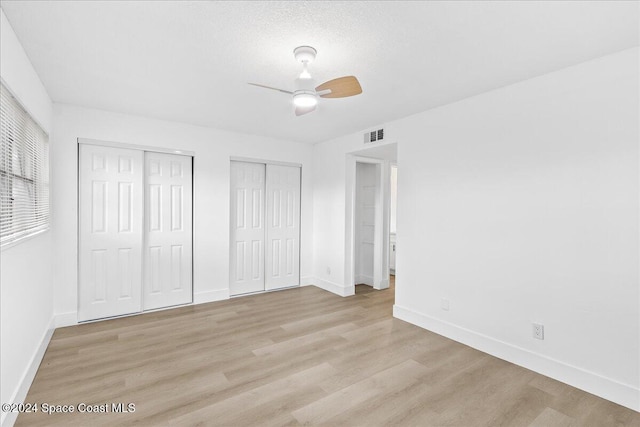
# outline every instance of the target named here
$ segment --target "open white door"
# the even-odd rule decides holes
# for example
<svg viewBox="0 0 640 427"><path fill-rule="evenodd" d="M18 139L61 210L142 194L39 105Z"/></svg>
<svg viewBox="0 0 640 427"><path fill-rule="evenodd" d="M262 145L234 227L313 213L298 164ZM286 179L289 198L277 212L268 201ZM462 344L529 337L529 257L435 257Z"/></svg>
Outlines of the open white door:
<svg viewBox="0 0 640 427"><path fill-rule="evenodd" d="M146 230L145 259L145 273L143 303L144 310L149 310L192 302L192 158L188 156L150 152L145 152L145 226Z"/></svg>
<svg viewBox="0 0 640 427"><path fill-rule="evenodd" d="M83 321L127 314L141 311L143 223L143 151L80 144L79 151L79 296L78 320Z"/></svg>
<svg viewBox="0 0 640 427"><path fill-rule="evenodd" d="M231 225L230 272L230 295L236 295L264 291L265 287L264 272L264 261L265 257L264 246L265 238L264 213L265 164L231 161L231 204L230 221Z"/></svg>
<svg viewBox="0 0 640 427"><path fill-rule="evenodd" d="M354 284L365 284L374 287L375 254L374 252L375 246L376 216L377 203L376 205L377 183L377 165L372 163L362 163L358 162L356 165L356 183L354 229L355 236L354 245Z"/></svg>
<svg viewBox="0 0 640 427"><path fill-rule="evenodd" d="M299 285L300 231L300 167L267 164L267 171L266 187L267 195L267 235L266 278L265 289L270 290Z"/></svg>

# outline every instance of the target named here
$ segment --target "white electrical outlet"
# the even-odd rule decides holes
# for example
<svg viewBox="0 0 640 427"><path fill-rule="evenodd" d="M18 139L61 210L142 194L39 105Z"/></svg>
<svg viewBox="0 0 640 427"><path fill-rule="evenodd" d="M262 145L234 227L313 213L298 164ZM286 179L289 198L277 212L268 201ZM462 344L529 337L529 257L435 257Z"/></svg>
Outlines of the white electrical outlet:
<svg viewBox="0 0 640 427"><path fill-rule="evenodd" d="M537 323L532 323L532 332L533 338L535 338L540 340L544 340L544 325Z"/></svg>
<svg viewBox="0 0 640 427"><path fill-rule="evenodd" d="M441 301L441 309L445 311L449 311L449 300L445 298L442 298Z"/></svg>

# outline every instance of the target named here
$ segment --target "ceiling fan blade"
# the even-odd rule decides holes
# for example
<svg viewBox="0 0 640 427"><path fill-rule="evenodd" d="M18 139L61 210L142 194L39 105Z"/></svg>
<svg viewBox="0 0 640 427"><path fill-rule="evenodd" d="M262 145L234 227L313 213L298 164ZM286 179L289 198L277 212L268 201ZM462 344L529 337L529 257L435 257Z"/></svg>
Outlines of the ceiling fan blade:
<svg viewBox="0 0 640 427"><path fill-rule="evenodd" d="M295 114L296 116L300 116L311 112L315 110L316 109L316 105L308 107L296 107L295 110Z"/></svg>
<svg viewBox="0 0 640 427"><path fill-rule="evenodd" d="M329 89L331 93L321 94L318 96L325 98L339 98L353 96L362 93L362 89L356 77L354 76L345 76L328 81L316 87L316 91L319 92Z"/></svg>
<svg viewBox="0 0 640 427"><path fill-rule="evenodd" d="M250 85L269 89L278 91L284 93L289 94L293 94L293 92L277 88L264 85L260 84L252 83L247 83Z"/></svg>

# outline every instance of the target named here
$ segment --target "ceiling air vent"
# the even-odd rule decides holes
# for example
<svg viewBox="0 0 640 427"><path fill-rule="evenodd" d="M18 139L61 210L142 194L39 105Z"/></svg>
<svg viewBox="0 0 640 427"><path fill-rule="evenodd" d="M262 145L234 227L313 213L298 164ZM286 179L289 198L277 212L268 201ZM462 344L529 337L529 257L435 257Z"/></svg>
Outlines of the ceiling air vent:
<svg viewBox="0 0 640 427"><path fill-rule="evenodd" d="M370 132L366 132L364 135L364 143L371 143L384 140L384 129L379 129Z"/></svg>

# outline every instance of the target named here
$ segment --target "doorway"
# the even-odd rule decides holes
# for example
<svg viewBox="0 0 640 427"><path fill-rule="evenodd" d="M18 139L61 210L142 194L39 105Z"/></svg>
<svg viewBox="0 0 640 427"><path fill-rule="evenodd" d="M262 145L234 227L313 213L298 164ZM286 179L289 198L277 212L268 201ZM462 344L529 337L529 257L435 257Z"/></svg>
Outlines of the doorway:
<svg viewBox="0 0 640 427"><path fill-rule="evenodd" d="M355 285L364 284L378 290L389 288L390 284L390 181L391 165L396 163L397 143L379 146L347 154L346 208L345 284L352 285L355 293Z"/></svg>

